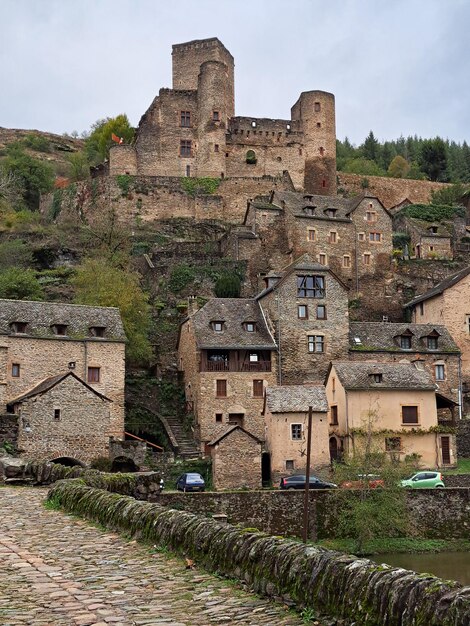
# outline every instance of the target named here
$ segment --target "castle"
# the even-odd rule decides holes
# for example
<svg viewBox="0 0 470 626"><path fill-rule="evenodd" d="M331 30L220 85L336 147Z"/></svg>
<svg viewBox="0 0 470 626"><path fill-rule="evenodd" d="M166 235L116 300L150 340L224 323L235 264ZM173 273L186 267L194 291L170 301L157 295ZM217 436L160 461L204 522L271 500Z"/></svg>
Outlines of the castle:
<svg viewBox="0 0 470 626"><path fill-rule="evenodd" d="M291 120L234 116L234 58L217 38L212 38L173 45L172 59L173 89L163 88L142 117L137 130L135 145L117 145L111 149L109 171L111 175L123 174L149 176L234 178L239 177L260 178L264 176L277 177L288 171L295 189L321 195L334 195L336 191L336 155L335 104L333 94L316 90L302 93L291 110Z"/></svg>

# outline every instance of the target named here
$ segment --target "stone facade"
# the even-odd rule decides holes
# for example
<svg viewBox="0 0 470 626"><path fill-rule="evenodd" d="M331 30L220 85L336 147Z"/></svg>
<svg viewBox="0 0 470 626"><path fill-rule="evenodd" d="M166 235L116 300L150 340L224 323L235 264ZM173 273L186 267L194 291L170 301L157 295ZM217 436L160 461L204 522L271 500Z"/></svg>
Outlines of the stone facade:
<svg viewBox="0 0 470 626"><path fill-rule="evenodd" d="M19 428L17 446L22 457L33 460L53 460L64 457L87 463L100 456L108 456L109 440L113 426L110 411L112 403L109 399L98 393L73 374L69 373L62 377L56 384L42 392L31 394L24 399L19 399L11 404L18 417Z"/></svg>
<svg viewBox="0 0 470 626"><path fill-rule="evenodd" d="M434 323L445 325L455 341L461 352L462 358L462 378L464 398L464 410L469 411L470 404L468 396L470 388L470 266L447 278L430 290L422 295L415 298L405 306L410 309L413 322L430 324Z"/></svg>
<svg viewBox="0 0 470 626"><path fill-rule="evenodd" d="M308 255L305 255L279 273L275 283L257 296L278 345L279 363L278 384L284 385L308 382L322 383L331 360L345 357L348 352L348 301L347 288L328 268L313 261Z"/></svg>
<svg viewBox="0 0 470 626"><path fill-rule="evenodd" d="M336 193L336 144L334 95L321 91L303 92L292 108L290 120L282 120L248 117L234 117L234 61L232 56L218 39L214 38L173 45L173 88L161 90L141 119L137 132L134 152L127 146L115 146L110 155L110 174L137 174L145 176L247 177L278 176L288 169L296 188L324 195Z"/></svg>
<svg viewBox="0 0 470 626"><path fill-rule="evenodd" d="M261 489L261 441L239 426L233 426L215 440L209 444L212 461L212 467L213 485L216 490L229 489Z"/></svg>

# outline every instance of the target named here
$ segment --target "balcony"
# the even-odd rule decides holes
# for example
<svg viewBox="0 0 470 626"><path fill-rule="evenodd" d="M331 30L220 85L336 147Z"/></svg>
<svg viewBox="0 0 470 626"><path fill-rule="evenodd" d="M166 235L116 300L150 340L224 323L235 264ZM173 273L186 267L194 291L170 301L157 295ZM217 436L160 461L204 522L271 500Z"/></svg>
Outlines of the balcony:
<svg viewBox="0 0 470 626"><path fill-rule="evenodd" d="M205 372L248 372L246 373L268 372L272 372L271 361L271 355L270 351L256 350L229 350L225 351L219 350L213 350L209 351L203 351L201 354L200 371Z"/></svg>
<svg viewBox="0 0 470 626"><path fill-rule="evenodd" d="M238 363L216 362L208 361L205 365L201 365L201 371L216 372L271 372L271 361L262 361L247 363Z"/></svg>

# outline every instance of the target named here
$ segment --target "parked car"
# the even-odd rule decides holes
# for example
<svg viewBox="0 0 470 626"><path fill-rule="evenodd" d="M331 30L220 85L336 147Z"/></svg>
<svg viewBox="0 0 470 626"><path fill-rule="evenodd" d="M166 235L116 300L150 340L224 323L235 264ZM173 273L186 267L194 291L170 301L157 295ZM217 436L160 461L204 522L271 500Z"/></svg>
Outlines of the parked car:
<svg viewBox="0 0 470 626"><path fill-rule="evenodd" d="M306 483L306 475L291 475L293 476L282 477L280 483L280 489L305 489ZM309 480L309 489L324 489L335 488L338 486L336 484L321 480L321 479L313 475L310 475Z"/></svg>
<svg viewBox="0 0 470 626"><path fill-rule="evenodd" d="M205 482L201 475L197 473L183 473L178 479L176 483L176 489L181 491L188 492L192 491L193 492L199 491L201 492L205 490Z"/></svg>
<svg viewBox="0 0 470 626"><path fill-rule="evenodd" d="M342 482L340 485L341 488L351 488L362 489L365 487L372 489L380 488L384 488L385 485L383 479L381 479L379 475L375 474L360 474L357 476L357 480L350 480Z"/></svg>
<svg viewBox="0 0 470 626"><path fill-rule="evenodd" d="M431 471L423 471L415 474L410 478L401 481L400 483L402 487L421 489L424 488L444 488L445 486L441 472Z"/></svg>

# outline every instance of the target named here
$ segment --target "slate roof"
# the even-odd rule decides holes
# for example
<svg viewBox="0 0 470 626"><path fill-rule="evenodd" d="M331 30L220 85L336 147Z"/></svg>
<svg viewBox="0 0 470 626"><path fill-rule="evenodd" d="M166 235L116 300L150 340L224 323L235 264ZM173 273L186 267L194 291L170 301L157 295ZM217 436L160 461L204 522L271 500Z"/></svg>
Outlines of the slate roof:
<svg viewBox="0 0 470 626"><path fill-rule="evenodd" d="M268 387L266 390L266 403L267 407L271 413L282 413L297 412L308 413L310 405L315 412L328 412L328 404L324 385L289 385L291 386Z"/></svg>
<svg viewBox="0 0 470 626"><path fill-rule="evenodd" d="M247 435L253 439L257 442L261 444L262 442L261 440L251 433L237 424L230 427L210 442L209 441L208 446L214 446L226 437L233 433L236 430L240 430Z"/></svg>
<svg viewBox="0 0 470 626"><path fill-rule="evenodd" d="M423 294L416 297L404 305L405 308L411 307L419 303L441 294L447 289L453 286L459 282L469 274L470 274L470 264L468 266L443 280L434 287Z"/></svg>
<svg viewBox="0 0 470 626"><path fill-rule="evenodd" d="M269 331L259 303L254 299L228 298L214 298L209 301L191 317L194 325L197 344L200 349L215 349L219 348L232 349L267 349L271 350L276 348L276 343ZM224 321L224 328L222 332L214 331L211 325L212 321ZM255 332L248 332L243 327L244 322L255 322Z"/></svg>
<svg viewBox="0 0 470 626"><path fill-rule="evenodd" d="M110 340L124 342L126 338L121 319L119 309L112 307L105 307L34 301L0 299L0 335L15 335L10 326L14 322L27 323L26 332L21 334L25 336L78 339L91 338L89 327L105 327L104 337L94 338L101 341ZM56 324L67 325L67 336L55 336L51 326Z"/></svg>
<svg viewBox="0 0 470 626"><path fill-rule="evenodd" d="M369 198L379 199L369 194L364 194L351 198L346 198L339 196L326 196L309 194L304 192L282 191L275 191L270 202L276 206L281 206L284 201L286 206L296 217L306 217L326 219L333 221L344 220L350 222L352 213L364 199ZM312 206L316 208L314 215L309 215L304 212L304 208ZM328 216L325 212L328 209L336 209L335 217ZM383 207L385 212L390 215L390 213Z"/></svg>
<svg viewBox="0 0 470 626"><path fill-rule="evenodd" d="M446 327L442 325L381 322L350 322L349 345L351 351L370 352L390 351L407 353L414 352L432 353L449 352L458 353L459 349ZM408 331L412 333L410 350L402 349L395 338ZM437 350L429 350L425 338L435 331L439 334ZM360 343L354 340L360 339Z"/></svg>
<svg viewBox="0 0 470 626"><path fill-rule="evenodd" d="M27 392L12 400L8 401L8 405L18 404L28 399L46 392L50 390L65 379L70 376L74 378L96 395L105 400L112 402L113 401L97 391L72 372L68 371L68 372L48 378L44 380Z"/></svg>
<svg viewBox="0 0 470 626"><path fill-rule="evenodd" d="M441 223L437 222L428 222L415 218L405 217L406 222L407 222L417 230L421 236L425 237L438 238L450 238L451 234L447 226ZM434 233L429 230L433 227L438 231Z"/></svg>
<svg viewBox="0 0 470 626"><path fill-rule="evenodd" d="M332 365L335 369L339 379L344 388L348 390L425 390L436 390L437 386L432 380L429 374L424 370L418 370L413 364L405 363L365 363L348 361L350 362L333 362ZM382 382L375 382L373 378L372 374L383 374Z"/></svg>

